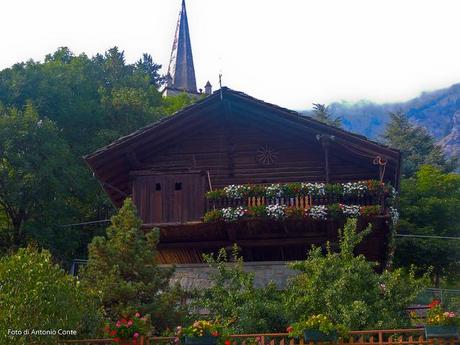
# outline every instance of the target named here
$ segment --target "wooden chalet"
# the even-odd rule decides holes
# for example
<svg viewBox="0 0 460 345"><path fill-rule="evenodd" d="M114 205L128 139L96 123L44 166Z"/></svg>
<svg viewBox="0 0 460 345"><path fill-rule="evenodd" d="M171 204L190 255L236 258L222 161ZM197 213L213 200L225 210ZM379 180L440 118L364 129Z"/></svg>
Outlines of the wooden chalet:
<svg viewBox="0 0 460 345"><path fill-rule="evenodd" d="M337 242L338 228L343 225L343 220L322 220L302 219L278 220L266 217L244 218L231 222L204 222L203 217L207 211L219 208L251 204L282 204L308 207L345 201L341 199L328 199L327 195L320 197L271 198L241 198L237 201L226 198L211 201L205 198L206 192L232 185L267 185L278 183L304 182L341 183L366 180L378 180L392 185L397 189L399 185L400 152L357 135L325 124L293 111L258 100L243 93L225 87L174 114L122 138L84 158L115 205L119 208L126 197L132 197L146 228L160 227L159 253L161 263L202 263L202 255L237 243L246 261L273 261L303 259L312 244L323 245L328 241ZM378 215L360 217L359 225L362 229L369 221L373 224L373 229L359 248L368 258L383 263L386 256L391 219L383 197L377 200L366 197L352 200L354 204L368 205L375 203L383 207Z"/></svg>

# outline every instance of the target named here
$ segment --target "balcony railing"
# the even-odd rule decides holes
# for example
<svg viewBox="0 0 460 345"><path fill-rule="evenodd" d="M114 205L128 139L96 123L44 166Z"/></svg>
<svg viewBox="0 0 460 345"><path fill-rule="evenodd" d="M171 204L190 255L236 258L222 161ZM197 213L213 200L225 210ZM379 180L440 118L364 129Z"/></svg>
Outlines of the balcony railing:
<svg viewBox="0 0 460 345"><path fill-rule="evenodd" d="M250 218L271 217L279 220L289 218L301 218L324 219L366 216L390 215L396 220L397 212L395 208L396 192L392 186L375 180L330 184L318 183L297 183L262 185L231 185L222 189L211 191L206 194L207 202L206 207L205 222L222 221L234 221L241 218Z"/></svg>

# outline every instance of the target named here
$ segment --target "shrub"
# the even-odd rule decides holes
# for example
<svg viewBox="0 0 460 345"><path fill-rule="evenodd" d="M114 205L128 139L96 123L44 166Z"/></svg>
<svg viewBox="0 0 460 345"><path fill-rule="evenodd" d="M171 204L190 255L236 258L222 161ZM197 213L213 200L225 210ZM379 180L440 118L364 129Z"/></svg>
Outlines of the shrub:
<svg viewBox="0 0 460 345"><path fill-rule="evenodd" d="M53 264L51 254L47 251L30 247L21 249L15 254L4 257L0 260L0 344L29 344L34 341L55 343L56 337L51 336L25 335L19 335L12 338L8 338L8 329L25 331L40 330L56 330L61 329L76 330L78 336L94 336L102 327L102 313L97 307L97 297L89 291L84 290L76 279L68 274L57 265Z"/></svg>
<svg viewBox="0 0 460 345"><path fill-rule="evenodd" d="M348 219L339 240L340 251L336 254L328 248L325 255L321 248L313 248L309 253L309 257L305 260L291 264L291 268L301 271L291 279L286 292L285 301L286 312L290 321L295 322L308 319L311 315L322 314L326 316L336 325L341 325L347 329L359 330L364 329L399 328L410 326L410 319L404 309L414 301L424 285L424 280L416 279L412 272L407 273L401 270L379 274L375 271L376 265L368 261L361 255L355 256L353 252L355 248L368 233L369 229L360 233L356 233L356 219Z"/></svg>
<svg viewBox="0 0 460 345"><path fill-rule="evenodd" d="M194 306L197 310L208 309L210 319L220 320L225 325L229 325L228 333L260 333L284 331L286 320L283 313L282 302L282 292L278 290L273 282L259 289L254 286L254 274L243 271L243 260L238 254L238 249L234 247L230 260L225 250L221 249L217 255L204 255L205 260L212 269L210 277L212 284L210 288L199 291L194 301Z"/></svg>

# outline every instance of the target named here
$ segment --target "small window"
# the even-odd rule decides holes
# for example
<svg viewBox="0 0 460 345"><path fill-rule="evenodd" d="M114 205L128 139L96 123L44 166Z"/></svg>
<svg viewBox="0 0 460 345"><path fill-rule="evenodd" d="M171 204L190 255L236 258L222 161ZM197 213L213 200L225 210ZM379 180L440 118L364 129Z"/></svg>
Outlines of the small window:
<svg viewBox="0 0 460 345"><path fill-rule="evenodd" d="M180 182L176 182L175 185L175 189L176 191L181 190L182 190L182 183Z"/></svg>
<svg viewBox="0 0 460 345"><path fill-rule="evenodd" d="M160 183L156 183L155 188L156 191L161 191L161 184Z"/></svg>

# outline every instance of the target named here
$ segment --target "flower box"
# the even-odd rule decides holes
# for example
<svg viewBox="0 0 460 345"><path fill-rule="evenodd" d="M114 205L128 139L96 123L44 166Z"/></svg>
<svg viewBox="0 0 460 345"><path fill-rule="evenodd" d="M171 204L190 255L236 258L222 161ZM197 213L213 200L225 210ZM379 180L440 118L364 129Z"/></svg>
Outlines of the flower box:
<svg viewBox="0 0 460 345"><path fill-rule="evenodd" d="M306 343L311 342L319 342L336 341L337 339L337 332L332 332L329 334L327 334L318 330L312 329L307 329L303 331L304 336L304 340Z"/></svg>
<svg viewBox="0 0 460 345"><path fill-rule="evenodd" d="M426 325L425 328L425 336L427 339L432 338L459 338L459 331L457 326L453 325Z"/></svg>
<svg viewBox="0 0 460 345"><path fill-rule="evenodd" d="M207 336L203 336L199 337L193 336L185 336L184 338L185 342L184 340L185 345L216 345L218 341L218 337L209 335Z"/></svg>

